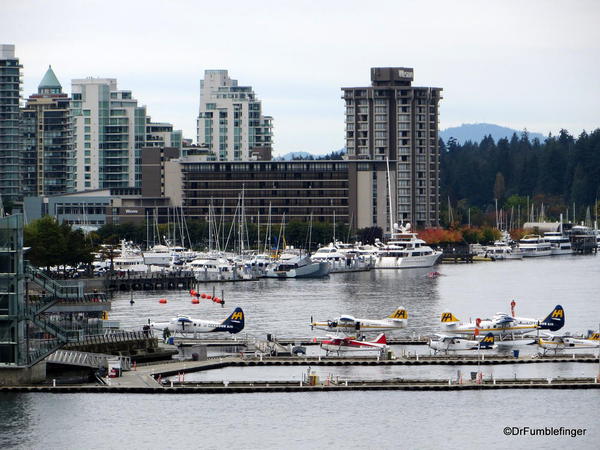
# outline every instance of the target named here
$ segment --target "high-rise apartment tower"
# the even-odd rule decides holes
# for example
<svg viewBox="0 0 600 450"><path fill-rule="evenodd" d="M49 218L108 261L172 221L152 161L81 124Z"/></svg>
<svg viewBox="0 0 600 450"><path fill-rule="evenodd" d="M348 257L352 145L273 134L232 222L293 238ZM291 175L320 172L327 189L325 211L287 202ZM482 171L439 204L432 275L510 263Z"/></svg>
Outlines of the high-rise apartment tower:
<svg viewBox="0 0 600 450"><path fill-rule="evenodd" d="M22 198L21 185L21 140L20 121L21 75L22 65L19 64L19 59L15 57L15 45L0 45L0 194L5 202L13 202L18 201Z"/></svg>
<svg viewBox="0 0 600 450"><path fill-rule="evenodd" d="M390 184L392 188L392 202L393 222L410 222L418 227L435 226L439 224L439 183L438 104L441 97L441 88L412 86L413 69L401 67L371 68L371 86L342 88L346 111L346 145L348 158L369 161L390 161ZM388 208L389 199L381 196L381 184L373 179L373 225L377 225L375 208Z"/></svg>
<svg viewBox="0 0 600 450"><path fill-rule="evenodd" d="M62 94L62 88L53 70L49 67L38 87L38 93L30 96L25 107L22 111L22 133L23 145L22 168L22 184L23 196L36 196L62 194L68 191L69 173L72 169L72 151L70 109L70 99L67 94Z"/></svg>
<svg viewBox="0 0 600 450"><path fill-rule="evenodd" d="M260 159L270 159L272 147L272 117L262 115L261 104L250 86L238 86L238 81L229 78L227 70L206 70L204 78L200 83L200 106L197 127L197 143L202 146L206 146L214 155L214 159L221 161L244 161Z"/></svg>

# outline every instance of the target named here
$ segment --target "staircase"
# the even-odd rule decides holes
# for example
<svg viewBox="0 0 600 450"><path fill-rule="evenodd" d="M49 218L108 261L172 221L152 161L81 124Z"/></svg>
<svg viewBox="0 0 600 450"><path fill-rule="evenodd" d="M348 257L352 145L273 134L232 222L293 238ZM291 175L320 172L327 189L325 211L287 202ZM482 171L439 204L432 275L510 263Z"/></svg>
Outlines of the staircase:
<svg viewBox="0 0 600 450"><path fill-rule="evenodd" d="M32 282L42 289L44 294L30 305L31 313L36 314L40 314L55 304L58 300L79 300L84 299L86 295L83 291L83 283L79 282L75 285L65 285L49 277L41 270L25 262L24 265L25 278Z"/></svg>
<svg viewBox="0 0 600 450"><path fill-rule="evenodd" d="M47 276L44 272L25 261L24 266L25 278L39 287L44 294L29 301L25 307L25 316L42 331L54 338L38 342L36 348L28 353L28 363L32 365L52 354L69 342L76 342L79 338L77 331L67 331L53 323L43 319L40 315L59 301L85 302L94 301L107 301L104 293L84 294L82 281L71 285L62 283Z"/></svg>

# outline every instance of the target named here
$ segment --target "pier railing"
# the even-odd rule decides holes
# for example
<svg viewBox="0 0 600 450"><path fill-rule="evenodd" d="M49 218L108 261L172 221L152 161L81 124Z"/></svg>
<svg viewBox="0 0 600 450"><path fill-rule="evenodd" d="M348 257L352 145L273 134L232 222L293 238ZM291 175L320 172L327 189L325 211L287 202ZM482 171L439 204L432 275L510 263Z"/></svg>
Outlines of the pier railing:
<svg viewBox="0 0 600 450"><path fill-rule="evenodd" d="M145 330L143 331L116 331L105 334L99 335L86 336L70 343L69 345L73 344L78 346L83 345L105 344L114 343L144 340L154 338L152 330Z"/></svg>
<svg viewBox="0 0 600 450"><path fill-rule="evenodd" d="M47 362L58 364L72 365L95 368L108 367L108 359L114 359L119 358L122 370L131 370L131 358L126 356L116 356L105 354L94 353L71 350L57 350L47 358Z"/></svg>

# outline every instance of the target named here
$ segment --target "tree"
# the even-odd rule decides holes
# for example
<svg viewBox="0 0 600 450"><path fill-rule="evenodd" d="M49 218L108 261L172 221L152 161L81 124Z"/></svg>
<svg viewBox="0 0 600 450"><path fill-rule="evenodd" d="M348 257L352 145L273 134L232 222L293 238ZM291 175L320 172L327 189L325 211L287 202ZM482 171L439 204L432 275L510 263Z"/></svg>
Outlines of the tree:
<svg viewBox="0 0 600 450"><path fill-rule="evenodd" d="M66 246L66 241L62 231L56 219L50 216L45 216L32 222L24 227L24 245L31 248L26 254L30 262L36 266L43 267L48 271L51 266L57 266L62 265L65 258Z"/></svg>
<svg viewBox="0 0 600 450"><path fill-rule="evenodd" d="M48 272L51 266L76 266L82 263L90 264L93 260L93 246L85 237L84 233L80 230L73 230L69 224L64 223L59 225L56 219L49 216L45 216L33 222L24 227L24 238L25 246L30 247L27 256L33 265L45 267Z"/></svg>

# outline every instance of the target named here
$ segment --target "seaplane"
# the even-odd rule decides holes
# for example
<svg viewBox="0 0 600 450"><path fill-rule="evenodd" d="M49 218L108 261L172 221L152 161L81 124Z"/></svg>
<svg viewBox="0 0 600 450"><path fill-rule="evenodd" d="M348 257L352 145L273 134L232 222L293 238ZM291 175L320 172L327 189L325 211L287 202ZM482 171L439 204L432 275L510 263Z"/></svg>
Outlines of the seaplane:
<svg viewBox="0 0 600 450"><path fill-rule="evenodd" d="M494 335L490 332L485 335L481 340L475 340L462 338L455 336L450 336L441 334L437 334L430 338L428 343L429 347L433 349L434 353L441 352L447 353L451 351L476 350L487 350L494 349L498 346L495 343Z"/></svg>
<svg viewBox="0 0 600 450"><path fill-rule="evenodd" d="M511 303L512 311L512 316L505 313L496 313L492 319L483 319L477 318L474 322L462 323L450 312L443 313L441 317L441 321L443 328L443 334L463 336L473 336L476 329L481 333L491 333L500 340L509 339L514 339L523 335L541 330L557 331L563 327L565 322L565 316L564 309L558 304L554 309L545 319L541 320L526 318L514 317L514 302Z"/></svg>
<svg viewBox="0 0 600 450"><path fill-rule="evenodd" d="M553 351L556 353L563 350L588 349L600 348L600 333L596 332L591 334L586 338L582 338L576 337L566 334L562 336L558 336L547 334L540 336L537 342L538 346L542 348L545 355L547 351Z"/></svg>
<svg viewBox="0 0 600 450"><path fill-rule="evenodd" d="M241 307L237 307L228 318L221 322L211 320L197 319L182 315L172 319L168 322L150 322L150 326L153 330L162 331L167 329L173 334L177 333L185 335L200 333L219 332L228 332L232 334L238 333L244 329L244 313Z"/></svg>
<svg viewBox="0 0 600 450"><path fill-rule="evenodd" d="M387 342L385 334L381 333L375 340L371 341L362 340L347 336L343 337L337 336L332 336L322 341L320 346L325 350L327 355L331 352L337 353L349 351L375 351L382 352L387 346Z"/></svg>
<svg viewBox="0 0 600 450"><path fill-rule="evenodd" d="M315 328L321 330L328 331L354 333L355 332L376 332L387 331L404 328L407 326L408 313L404 307L399 307L390 315L386 318L378 320L372 319L364 319L356 318L350 315L343 315L335 319L322 322L314 322L311 316L311 329Z"/></svg>

